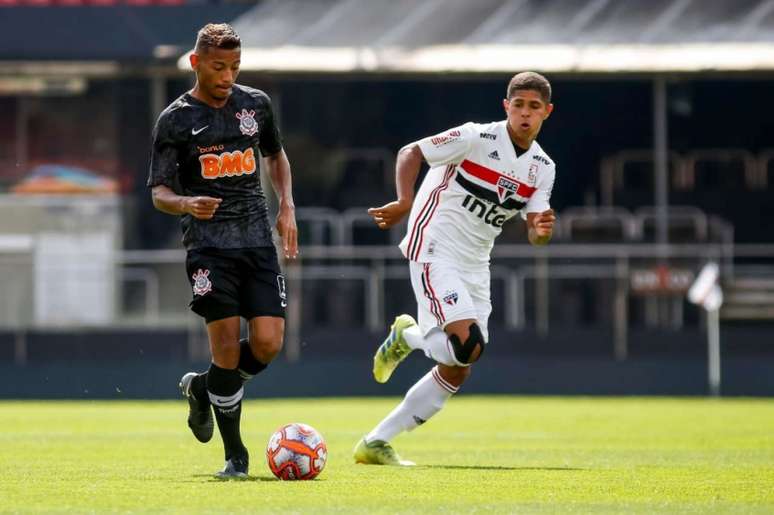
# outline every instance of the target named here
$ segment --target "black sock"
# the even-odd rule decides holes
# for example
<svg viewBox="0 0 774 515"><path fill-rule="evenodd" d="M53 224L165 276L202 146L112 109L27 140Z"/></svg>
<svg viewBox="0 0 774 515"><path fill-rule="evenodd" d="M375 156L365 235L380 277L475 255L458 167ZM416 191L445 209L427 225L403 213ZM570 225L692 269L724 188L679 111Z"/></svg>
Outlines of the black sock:
<svg viewBox="0 0 774 515"><path fill-rule="evenodd" d="M240 342L240 355L238 369L240 375L242 379L242 384L244 384L267 367L267 365L257 360L251 350L248 339L242 339Z"/></svg>
<svg viewBox="0 0 774 515"><path fill-rule="evenodd" d="M227 460L235 456L243 456L247 454L247 450L242 442L240 433L241 401L243 393L242 381L237 370L225 369L211 363L207 376L207 388L214 412L216 421L224 444L225 458Z"/></svg>
<svg viewBox="0 0 774 515"><path fill-rule="evenodd" d="M257 360L254 356L250 347L247 339L240 339L240 355L238 367L238 371L241 377L243 385L256 375L269 366ZM206 371L195 377L192 383L191 388L195 398L204 406L209 404L206 387L207 375Z"/></svg>

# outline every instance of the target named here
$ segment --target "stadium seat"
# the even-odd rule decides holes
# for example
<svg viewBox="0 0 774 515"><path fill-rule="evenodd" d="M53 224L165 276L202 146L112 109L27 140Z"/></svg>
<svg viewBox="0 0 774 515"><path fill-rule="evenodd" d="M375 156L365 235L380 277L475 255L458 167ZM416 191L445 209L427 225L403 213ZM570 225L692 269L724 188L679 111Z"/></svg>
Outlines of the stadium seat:
<svg viewBox="0 0 774 515"><path fill-rule="evenodd" d="M740 149L708 149L706 150L696 150L686 155L684 166L680 168L675 187L679 189L697 191L755 189L757 182L756 178L757 164L752 154L748 151Z"/></svg>
<svg viewBox="0 0 774 515"><path fill-rule="evenodd" d="M577 242L615 243L633 241L636 237L636 223L630 212L624 208L614 207L570 207L562 211L558 218L562 221L560 227L561 237L569 242Z"/></svg>
<svg viewBox="0 0 774 515"><path fill-rule="evenodd" d="M668 236L670 242L679 243L698 243L707 241L709 234L707 215L699 208L692 206L669 206L667 211L668 215ZM647 206L637 209L634 213L636 239L648 242L654 242L656 238L657 214L655 206Z"/></svg>
<svg viewBox="0 0 774 515"><path fill-rule="evenodd" d="M624 150L604 158L600 167L600 179L601 199L603 205L615 205L630 208L649 204L653 202L655 188L653 158L653 149L637 149L635 150ZM683 164L683 160L678 152L669 152L669 177L675 178Z"/></svg>

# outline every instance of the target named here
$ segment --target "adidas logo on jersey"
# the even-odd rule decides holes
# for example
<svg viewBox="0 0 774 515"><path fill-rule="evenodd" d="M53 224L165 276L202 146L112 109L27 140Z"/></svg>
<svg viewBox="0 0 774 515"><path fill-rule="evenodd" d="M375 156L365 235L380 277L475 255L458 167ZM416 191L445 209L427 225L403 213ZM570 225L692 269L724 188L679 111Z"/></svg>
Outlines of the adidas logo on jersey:
<svg viewBox="0 0 774 515"><path fill-rule="evenodd" d="M488 154L488 157L495 160L500 160L499 154L498 154L497 150L494 151Z"/></svg>

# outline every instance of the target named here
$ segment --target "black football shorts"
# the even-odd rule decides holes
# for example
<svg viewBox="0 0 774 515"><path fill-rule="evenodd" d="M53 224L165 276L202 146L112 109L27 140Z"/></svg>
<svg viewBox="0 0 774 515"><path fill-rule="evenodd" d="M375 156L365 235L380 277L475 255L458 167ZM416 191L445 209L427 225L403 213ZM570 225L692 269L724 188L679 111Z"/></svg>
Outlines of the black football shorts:
<svg viewBox="0 0 774 515"><path fill-rule="evenodd" d="M285 281L280 269L274 246L239 249L228 249L206 248L190 250L187 254L186 265L187 274L193 290L193 298L190 304L191 310L203 317L207 323L229 317L238 316L248 319L258 316L284 317L287 304Z"/></svg>

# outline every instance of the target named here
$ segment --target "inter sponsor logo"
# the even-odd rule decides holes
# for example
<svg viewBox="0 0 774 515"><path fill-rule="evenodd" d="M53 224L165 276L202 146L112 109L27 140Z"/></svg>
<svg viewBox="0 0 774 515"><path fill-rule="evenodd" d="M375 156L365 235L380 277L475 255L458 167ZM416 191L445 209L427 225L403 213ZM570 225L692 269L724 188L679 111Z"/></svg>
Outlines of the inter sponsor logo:
<svg viewBox="0 0 774 515"><path fill-rule="evenodd" d="M486 133L481 133L479 134L480 138L485 139L492 140L496 140L497 137L496 134Z"/></svg>
<svg viewBox="0 0 774 515"><path fill-rule="evenodd" d="M505 213L499 210L497 205L493 203L490 203L488 208L485 202L471 195L466 195L461 205L488 224L498 228L502 227L506 219Z"/></svg>
<svg viewBox="0 0 774 515"><path fill-rule="evenodd" d="M232 152L223 152L219 154L212 153L204 154L199 157L202 177L206 179L217 179L223 177L229 177L253 174L256 170L256 161L253 148L249 148L244 151L237 150Z"/></svg>

